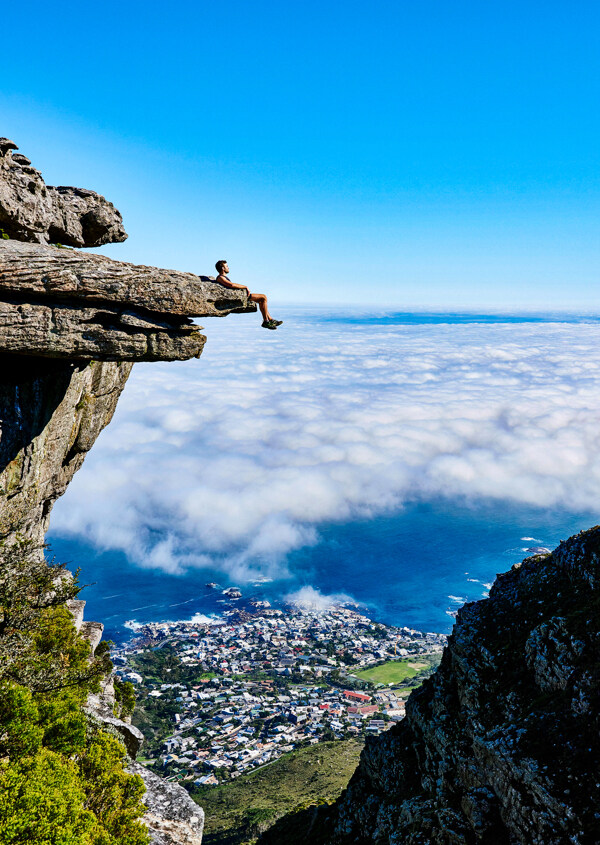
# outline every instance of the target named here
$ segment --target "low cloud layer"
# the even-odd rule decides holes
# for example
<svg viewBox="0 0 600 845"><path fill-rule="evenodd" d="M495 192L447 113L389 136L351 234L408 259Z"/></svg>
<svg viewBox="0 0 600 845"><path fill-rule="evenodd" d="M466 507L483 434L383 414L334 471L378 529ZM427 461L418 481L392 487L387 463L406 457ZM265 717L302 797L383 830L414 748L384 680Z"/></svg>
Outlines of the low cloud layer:
<svg viewBox="0 0 600 845"><path fill-rule="evenodd" d="M103 549L120 549L139 565L177 573L189 567L218 566L234 580L285 576L289 551L317 541L320 524L394 511L410 498L488 497L531 505L560 506L576 510L597 509L600 493L600 327L592 323L417 325L288 317L277 333L263 332L254 316L207 321L208 344L200 361L136 366L111 425L102 435L52 516L53 533L78 536Z"/></svg>

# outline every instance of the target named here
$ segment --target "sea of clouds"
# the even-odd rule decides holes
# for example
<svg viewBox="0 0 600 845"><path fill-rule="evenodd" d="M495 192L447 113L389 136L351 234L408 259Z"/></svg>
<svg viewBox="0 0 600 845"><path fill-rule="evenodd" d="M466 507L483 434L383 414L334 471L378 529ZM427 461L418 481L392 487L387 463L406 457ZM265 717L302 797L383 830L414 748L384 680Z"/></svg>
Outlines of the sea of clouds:
<svg viewBox="0 0 600 845"><path fill-rule="evenodd" d="M446 497L484 498L577 510L597 510L600 494L600 326L595 322L409 323L290 312L278 332L263 331L255 314L207 321L208 342L200 362L136 365L111 425L105 430L52 516L53 534L80 538L103 550L119 549L137 564L176 573L191 567L217 566L235 580L285 577L289 551L318 542L319 525L400 510L405 502Z"/></svg>

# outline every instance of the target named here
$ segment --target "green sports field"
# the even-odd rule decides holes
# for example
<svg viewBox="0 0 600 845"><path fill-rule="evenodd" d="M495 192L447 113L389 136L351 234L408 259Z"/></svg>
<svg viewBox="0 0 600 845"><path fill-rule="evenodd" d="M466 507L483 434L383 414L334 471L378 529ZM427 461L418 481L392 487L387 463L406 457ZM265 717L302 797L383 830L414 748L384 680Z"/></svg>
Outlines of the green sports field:
<svg viewBox="0 0 600 845"><path fill-rule="evenodd" d="M414 677L424 670L429 668L430 663L408 658L395 661L389 661L381 665L367 669L358 671L353 673L358 679L369 681L375 684L380 683L388 685L391 684L398 684L409 678Z"/></svg>

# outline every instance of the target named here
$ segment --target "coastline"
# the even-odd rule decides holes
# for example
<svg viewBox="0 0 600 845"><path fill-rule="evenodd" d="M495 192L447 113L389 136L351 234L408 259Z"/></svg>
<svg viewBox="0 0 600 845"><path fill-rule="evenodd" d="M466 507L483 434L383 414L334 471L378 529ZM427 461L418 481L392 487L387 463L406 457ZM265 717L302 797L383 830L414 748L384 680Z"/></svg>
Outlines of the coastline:
<svg viewBox="0 0 600 845"><path fill-rule="evenodd" d="M82 569L82 583L90 585L84 591L89 614L104 621L107 637L119 643L129 639L132 633L124 624L190 619L198 614L211 617L230 609L225 596L205 584L215 582L223 589L238 585L243 593L242 602L267 599L272 605L302 592L323 606L344 600L355 603L368 615L384 623L449 634L454 621L453 615L463 602L483 598L497 574L523 558L530 546L555 546L563 538L598 520L595 514L501 506L493 503L467 504L443 502L407 506L399 515L322 529L319 543L291 555L290 560L297 577L280 581L258 576L250 582L232 581L226 572L215 569L192 569L178 576L134 565L119 552L99 552L88 544L50 534L51 554Z"/></svg>

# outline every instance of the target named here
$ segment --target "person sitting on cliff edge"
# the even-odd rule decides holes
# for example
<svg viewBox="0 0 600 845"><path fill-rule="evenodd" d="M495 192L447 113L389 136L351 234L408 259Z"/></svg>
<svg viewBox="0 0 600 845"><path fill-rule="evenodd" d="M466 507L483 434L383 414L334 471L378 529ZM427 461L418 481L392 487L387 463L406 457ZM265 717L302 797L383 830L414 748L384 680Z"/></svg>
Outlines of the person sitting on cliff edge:
<svg viewBox="0 0 600 845"><path fill-rule="evenodd" d="M262 327L268 329L275 330L283 321L273 319L269 313L266 294L250 293L249 289L245 286L233 283L226 274L230 272L227 261L223 260L218 260L215 266L218 274L216 282L228 288L246 290L248 295L248 299L258 305L261 314L263 318Z"/></svg>

